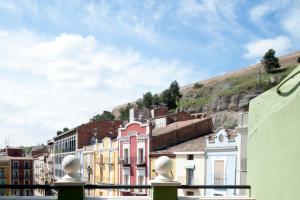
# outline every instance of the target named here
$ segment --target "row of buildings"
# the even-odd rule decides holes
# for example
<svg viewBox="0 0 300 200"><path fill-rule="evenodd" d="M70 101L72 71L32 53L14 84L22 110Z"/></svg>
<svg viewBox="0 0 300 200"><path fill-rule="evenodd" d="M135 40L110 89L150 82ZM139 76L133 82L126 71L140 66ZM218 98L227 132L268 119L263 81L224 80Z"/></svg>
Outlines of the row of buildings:
<svg viewBox="0 0 300 200"><path fill-rule="evenodd" d="M212 119L201 113L191 114L181 111L169 113L167 108L162 107L150 110L131 109L128 123L124 124L120 121L99 121L86 123L58 135L48 141L47 145L38 147L31 152L33 161L33 176L35 184L51 184L63 177L64 173L61 169L61 162L66 155L76 155L80 161L80 168L78 175L83 180L91 184L101 184L148 185L150 180L156 178L156 173L154 169L154 163L159 156L165 155L170 157L173 161L172 177L185 185L202 185L206 184L227 185L236 185L245 184L246 164L246 156L247 114L241 114L239 126L231 131L223 128L213 131ZM132 189L124 190L108 189L102 190L98 189L93 191L88 191L88 195L97 196L116 195L133 195L140 196L149 194L149 191L142 189ZM231 190L212 190L186 189L179 191L181 195L236 195L243 194L243 191ZM36 194L43 194L45 191L35 191Z"/></svg>
<svg viewBox="0 0 300 200"><path fill-rule="evenodd" d="M0 150L0 184L28 185L33 184L34 180L33 179L33 158L24 156L23 151L21 148L6 147L6 148ZM12 195L17 196L29 196L33 195L33 189L12 189L14 190L6 189L0 189L0 196L8 196Z"/></svg>

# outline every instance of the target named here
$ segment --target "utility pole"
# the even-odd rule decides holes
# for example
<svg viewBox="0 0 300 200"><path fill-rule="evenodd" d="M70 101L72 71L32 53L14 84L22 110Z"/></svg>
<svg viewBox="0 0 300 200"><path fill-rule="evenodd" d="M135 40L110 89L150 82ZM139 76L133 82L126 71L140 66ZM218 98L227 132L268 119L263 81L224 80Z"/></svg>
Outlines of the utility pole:
<svg viewBox="0 0 300 200"><path fill-rule="evenodd" d="M261 90L261 67L260 65L258 71L259 76L259 80L258 89L259 94Z"/></svg>

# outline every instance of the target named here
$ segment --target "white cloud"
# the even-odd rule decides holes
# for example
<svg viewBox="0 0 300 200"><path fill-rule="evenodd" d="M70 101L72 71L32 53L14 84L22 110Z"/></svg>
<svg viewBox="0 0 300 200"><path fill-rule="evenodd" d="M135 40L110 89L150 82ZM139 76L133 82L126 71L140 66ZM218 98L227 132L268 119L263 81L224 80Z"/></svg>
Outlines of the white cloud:
<svg viewBox="0 0 300 200"><path fill-rule="evenodd" d="M158 45L161 39L158 33L156 33L155 27L156 23L160 20L162 16L166 11L165 5L163 4L151 2L145 2L144 6L147 6L147 10L140 15L140 12L136 12L138 8L131 5L131 4L124 2L119 2L118 6L123 8L120 10L116 10L113 3L106 1L102 1L97 3L90 3L84 6L84 14L82 19L80 19L83 23L87 25L91 28L97 30L100 26L104 29L111 29L110 31L114 32L115 31L122 32L125 34L129 34L142 40L156 45ZM114 16L113 18L110 16Z"/></svg>
<svg viewBox="0 0 300 200"><path fill-rule="evenodd" d="M236 15L236 6L238 2L236 1L208 0L200 3L195 0L184 0L179 3L177 11L177 16L179 20L188 20L192 18L196 18L199 19L199 23L204 24L202 23L214 22L218 24L211 24L214 25L221 25L221 23L235 23Z"/></svg>
<svg viewBox="0 0 300 200"><path fill-rule="evenodd" d="M272 10L269 5L263 4L256 6L251 9L249 13L250 17L251 20L255 22L259 22L263 16L264 17L267 14L272 11Z"/></svg>
<svg viewBox="0 0 300 200"><path fill-rule="evenodd" d="M300 40L300 11L299 13L300 7L300 3L297 4L292 7L294 8L292 8L286 13L284 18L283 18L281 23L282 23L283 28L294 38L298 40Z"/></svg>
<svg viewBox="0 0 300 200"><path fill-rule="evenodd" d="M16 32L1 30L0 45L0 113L1 129L0 138L7 134L19 139L12 145L28 145L42 142L54 135L56 131L65 127L72 127L85 122L93 115L105 109L112 109L112 107L135 99L148 90L158 92L167 87L172 80L178 80L180 84L190 83L194 80L203 78L207 75L193 70L193 66L186 65L177 60L164 60L146 57L132 49L116 49L115 47L99 44L93 36L83 36L75 34L62 34L52 38L42 38L28 31Z"/></svg>
<svg viewBox="0 0 300 200"><path fill-rule="evenodd" d="M249 14L250 19L254 22L260 24L262 24L262 19L272 13L278 12L280 10L286 10L284 9L290 10L290 8L289 8L294 1L295 3L295 0L267 0L260 4L256 5L250 9ZM281 13L276 13L279 14ZM264 23L266 22L265 20Z"/></svg>
<svg viewBox="0 0 300 200"><path fill-rule="evenodd" d="M209 43L210 48L227 50L230 45L231 41L230 37L236 37L240 38L246 36L250 37L254 34L248 30L239 23L238 19L239 15L238 10L238 6L243 2L234 0L230 1L224 0L207 0L203 1L189 0L183 0L179 2L176 13L176 19L183 24L188 27L192 27L196 29L202 35L209 38Z"/></svg>
<svg viewBox="0 0 300 200"><path fill-rule="evenodd" d="M255 40L250 42L245 45L245 48L247 52L244 55L245 58L259 58L263 56L268 49L273 49L276 51L277 55L281 55L287 53L292 46L290 39L284 36L278 36L278 37L271 39L261 39Z"/></svg>

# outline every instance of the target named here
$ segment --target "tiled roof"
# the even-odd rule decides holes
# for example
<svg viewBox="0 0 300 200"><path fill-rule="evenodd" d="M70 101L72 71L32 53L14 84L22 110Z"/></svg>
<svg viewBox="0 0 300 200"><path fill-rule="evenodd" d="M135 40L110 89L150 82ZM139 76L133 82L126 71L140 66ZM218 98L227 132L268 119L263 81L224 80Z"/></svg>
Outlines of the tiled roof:
<svg viewBox="0 0 300 200"><path fill-rule="evenodd" d="M203 152L205 149L205 144L206 136L201 136L203 137L198 137L198 138L187 141L174 146L169 147L165 149L152 152L152 154L165 154L177 152Z"/></svg>
<svg viewBox="0 0 300 200"><path fill-rule="evenodd" d="M160 135L163 134L179 129L183 128L183 127L198 123L199 122L203 120L203 119L190 119L192 120L181 121L175 122L168 125L164 127L160 128L153 129L152 134L154 136ZM205 119L207 118L203 118Z"/></svg>

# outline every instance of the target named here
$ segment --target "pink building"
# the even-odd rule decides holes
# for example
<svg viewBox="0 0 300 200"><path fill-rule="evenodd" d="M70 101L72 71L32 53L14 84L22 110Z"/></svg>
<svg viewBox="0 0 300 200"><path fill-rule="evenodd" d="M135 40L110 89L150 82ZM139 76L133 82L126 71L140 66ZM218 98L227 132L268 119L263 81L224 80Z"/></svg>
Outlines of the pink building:
<svg viewBox="0 0 300 200"><path fill-rule="evenodd" d="M150 168L148 154L149 156L149 143L151 128L148 123L144 123L133 121L122 128L119 128L118 134L119 152L120 161L119 174L119 178L120 184L129 185L145 185L149 184L148 182L149 172ZM123 190L121 195L146 195L146 191L142 189L137 189L133 190Z"/></svg>

